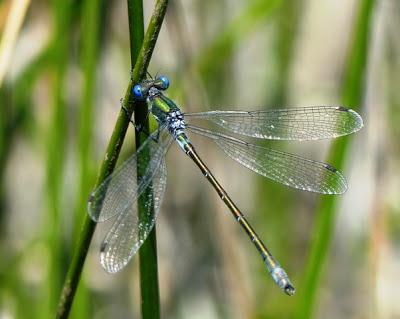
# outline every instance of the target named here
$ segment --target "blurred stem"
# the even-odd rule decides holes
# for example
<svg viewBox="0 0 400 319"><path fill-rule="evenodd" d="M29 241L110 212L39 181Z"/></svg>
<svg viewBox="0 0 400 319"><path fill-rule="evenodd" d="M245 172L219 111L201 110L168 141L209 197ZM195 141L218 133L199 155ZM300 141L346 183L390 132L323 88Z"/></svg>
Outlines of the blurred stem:
<svg viewBox="0 0 400 319"><path fill-rule="evenodd" d="M275 58L276 78L274 85L273 95L270 101L268 101L267 105L271 105L282 106L287 105L288 86L291 75L291 65L293 58L295 43L300 28L299 23L303 17L304 0L299 0L294 2L283 2L277 14L275 14L277 21L276 27L277 29L274 41Z"/></svg>
<svg viewBox="0 0 400 319"><path fill-rule="evenodd" d="M314 230L314 239L311 245L310 255L306 269L305 279L301 288L301 297L297 313L297 318L310 318L312 314L317 295L323 267L325 263L335 224L335 210L338 198L333 196L322 197L316 210L316 222ZM351 47L349 47L348 58L345 71L342 92L342 99L343 105L358 110L363 101L363 94L365 82L368 53L368 47L370 35L370 27L372 23L372 15L375 0L361 0L359 4L359 10L354 30L353 37L350 39ZM329 162L334 163L339 168L343 166L348 145L350 138L345 138L335 141L332 145L329 156Z"/></svg>
<svg viewBox="0 0 400 319"><path fill-rule="evenodd" d="M21 134L34 140L37 133L34 128L36 122L33 116L34 111L31 105L31 100L32 90L37 80L44 71L53 70L55 58L58 58L56 51L53 46L58 45L51 40L42 50L23 70L11 86L4 82L0 90L0 98L2 106L0 112L0 129L1 133L0 144L0 232L4 237L3 223L5 204L2 200L7 193L7 188L4 187L4 174L14 146L14 139ZM43 285L43 289L37 296L32 298L18 274L9 270L16 269L25 254L21 252L9 260L0 267L0 282L4 283L3 288L10 291L17 301L17 305L25 305L23 306L17 306L15 316L19 318L36 317L47 317L49 313L50 302L56 301L49 298L53 286L50 282L52 279L49 274L49 280ZM39 239L30 243L31 246L24 251L25 252L39 244ZM49 238L50 234L49 227L46 226L45 238L50 242ZM9 249L0 244L0 253L9 252ZM46 213L46 222L50 222L48 216L52 214L49 209ZM61 279L57 280L52 281L61 285ZM37 302L41 298L47 302ZM0 236L0 243L6 243L1 240L2 236ZM56 274L51 267L52 274ZM0 304L4 297L0 297ZM57 274L62 275L57 270Z"/></svg>
<svg viewBox="0 0 400 319"><path fill-rule="evenodd" d="M293 210L296 210L298 192L282 190L282 185L268 182L263 179L258 183L255 197L257 210L257 216L255 220L259 227L268 234L268 244L280 262L289 274L290 277L294 277L294 268L291 260L297 259L291 238L285 234L290 233L296 233L297 224L293 222ZM301 23L305 4L303 0L295 1L284 1L277 12L273 16L274 25L273 46L272 51L265 54L267 60L272 53L273 62L267 65L266 75L273 72L274 81L270 85L271 93L265 93L265 105L280 107L288 105L288 96L289 84L292 73L292 64ZM270 281L267 286L271 288L271 294L265 297L270 301L255 308L256 314L269 313L273 317L280 317L282 313L281 298L286 298L275 293L274 284ZM285 309L287 313L293 311L294 299L287 302ZM264 281L257 286L257 291L263 294L266 287ZM286 148L289 144L283 143L281 148ZM273 146L268 141L264 146ZM259 265L260 271L266 271L261 267L264 265ZM295 278L292 278L296 287ZM282 232L283 228L287 232Z"/></svg>
<svg viewBox="0 0 400 319"><path fill-rule="evenodd" d="M79 165L79 187L77 191L77 196L79 200L78 205L78 211L86 207L87 194L90 189L91 170L90 163L90 157L91 147L90 142L93 130L93 122L94 114L93 110L94 100L94 92L96 81L96 67L98 55L99 40L100 18L103 1L93 0L86 0L83 6L82 19L82 37L81 41L82 51L82 72L84 77L83 84L83 90L79 107L80 114L79 115L78 147ZM82 216L77 212L76 214L77 220Z"/></svg>
<svg viewBox="0 0 400 319"><path fill-rule="evenodd" d="M5 28L1 38L0 45L0 88L2 85L3 81L8 69L11 64L12 55L15 44L18 37L19 32L23 23L26 13L30 3L30 0L21 0L17 1L12 1L10 11L6 21Z"/></svg>
<svg viewBox="0 0 400 319"><path fill-rule="evenodd" d="M213 42L206 50L198 55L200 58L195 62L194 67L204 79L214 78L220 73L226 59L233 55L236 43L239 43L249 35L261 22L265 22L268 17L273 15L273 13L282 5L282 0L271 0L267 1L263 0L253 0L246 6L244 11L229 23L225 29L219 33L217 38Z"/></svg>
<svg viewBox="0 0 400 319"><path fill-rule="evenodd" d="M65 255L63 253L63 247L62 224L62 197L63 173L65 160L67 132L67 108L64 97L65 83L67 73L71 20L73 12L72 1L53 1L52 6L54 14L54 27L55 31L52 38L52 49L54 53L53 77L52 81L53 87L52 91L53 97L47 142L46 177L47 210L45 227L46 239L50 248L50 264L47 285L45 295L44 302L39 305L40 313L40 317L48 316L54 308L57 301L57 294L62 284L62 270L64 266L62 259Z"/></svg>
<svg viewBox="0 0 400 319"><path fill-rule="evenodd" d="M78 148L77 152L78 158L78 174L77 205L75 209L74 228L74 234L73 239L78 238L78 231L81 224L82 218L81 212L86 208L86 203L87 195L95 179L93 165L90 165L92 152L91 146L91 142L93 131L93 118L95 117L93 109L94 103L94 94L96 82L96 76L99 47L101 22L101 18L105 6L104 1L92 0L85 0L82 7L81 18L82 29L81 38L81 42L82 51L81 60L83 80L83 89L80 102L79 109ZM85 317L90 306L90 300L87 290L86 285L80 284L77 294L75 305L73 308L72 317L76 318Z"/></svg>
<svg viewBox="0 0 400 319"><path fill-rule="evenodd" d="M166 10L168 0L158 0L157 2L144 39L142 47L137 58L135 66L132 73L132 78L127 88L122 104L127 110L121 109L105 154L94 188L98 187L104 179L112 173L119 155L122 144L128 127L131 114L136 107L136 103L130 102L131 90L133 83L137 83L144 79L158 36ZM69 267L59 301L56 318L67 318L75 295L77 286L80 278L83 266L96 225L85 212L82 230Z"/></svg>
<svg viewBox="0 0 400 319"><path fill-rule="evenodd" d="M144 31L143 8L143 4L142 0L127 0L128 12L129 26L130 42L131 64L133 68L143 43Z"/></svg>
<svg viewBox="0 0 400 319"><path fill-rule="evenodd" d="M159 287L158 283L157 254L156 227L154 227L139 251L140 269L141 308L142 318L160 318ZM142 0L127 0L130 37L131 61L133 67L143 41L144 26L143 19L143 5ZM149 131L148 112L146 102L138 102L135 108L134 113L135 123L144 128L145 133ZM142 194L138 200L138 207L139 217L142 222L149 215L154 215L154 206L150 207L151 212L146 212L146 207L143 202L142 198L148 198L148 194ZM137 132L135 137L136 149L138 149L146 138L145 134ZM144 172L138 165L137 170L137 177L139 181ZM147 158L150 154L141 154ZM150 187L144 192L150 192Z"/></svg>

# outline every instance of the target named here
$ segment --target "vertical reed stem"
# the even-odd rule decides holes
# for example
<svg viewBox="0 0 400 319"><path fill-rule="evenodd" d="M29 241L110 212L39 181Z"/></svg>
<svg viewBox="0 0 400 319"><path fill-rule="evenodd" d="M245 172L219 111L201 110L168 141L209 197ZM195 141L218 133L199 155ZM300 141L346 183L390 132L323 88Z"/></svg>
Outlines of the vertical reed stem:
<svg viewBox="0 0 400 319"><path fill-rule="evenodd" d="M129 124L130 116L136 107L136 103L130 103L131 88L133 84L141 81L145 76L165 14L168 0L158 0L157 2L145 36L143 40L143 45L138 55L136 63L132 73L132 77L125 94L122 104L126 111L121 108L102 164L99 173L95 188L108 176L112 173L119 155L122 144ZM82 271L83 266L96 225L85 212L83 226L70 264L68 270L59 301L56 318L67 318L71 308Z"/></svg>

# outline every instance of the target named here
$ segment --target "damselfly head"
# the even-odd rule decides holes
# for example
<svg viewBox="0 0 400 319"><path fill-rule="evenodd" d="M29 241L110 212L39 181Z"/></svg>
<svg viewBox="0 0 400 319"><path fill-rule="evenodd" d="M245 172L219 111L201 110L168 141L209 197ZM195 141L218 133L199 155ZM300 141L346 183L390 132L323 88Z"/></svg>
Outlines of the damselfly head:
<svg viewBox="0 0 400 319"><path fill-rule="evenodd" d="M136 85L134 85L132 89L132 93L135 99L140 100L144 100L145 98L141 83Z"/></svg>
<svg viewBox="0 0 400 319"><path fill-rule="evenodd" d="M165 76L162 75L156 78L157 79L146 80L139 84L133 86L132 91L132 93L135 99L140 100L144 100L148 97L150 90L154 93L154 91L160 90L164 90L168 89L169 85L169 79Z"/></svg>
<svg viewBox="0 0 400 319"><path fill-rule="evenodd" d="M168 89L169 85L169 79L165 76L162 75L160 76L154 80L154 86L159 89L161 90L165 90Z"/></svg>

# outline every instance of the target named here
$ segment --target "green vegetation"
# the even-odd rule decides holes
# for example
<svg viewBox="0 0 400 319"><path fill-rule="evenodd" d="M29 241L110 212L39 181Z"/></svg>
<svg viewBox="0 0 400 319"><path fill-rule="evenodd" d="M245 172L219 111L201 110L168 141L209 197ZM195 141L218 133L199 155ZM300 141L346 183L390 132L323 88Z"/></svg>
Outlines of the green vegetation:
<svg viewBox="0 0 400 319"><path fill-rule="evenodd" d="M338 197L329 197L323 196L320 200L316 209L316 218L311 249L304 277L304 293L299 303L300 306L297 314L299 318L310 318L312 313L313 307L316 301L320 278L325 264L335 224L335 215ZM358 14L353 35L350 40L347 62L344 71L344 78L342 90L342 104L359 111L363 101L363 95L365 82L370 35L372 15L375 0L362 0L359 5ZM349 143L349 139L339 139L332 144L328 158L329 162L340 168L343 167Z"/></svg>

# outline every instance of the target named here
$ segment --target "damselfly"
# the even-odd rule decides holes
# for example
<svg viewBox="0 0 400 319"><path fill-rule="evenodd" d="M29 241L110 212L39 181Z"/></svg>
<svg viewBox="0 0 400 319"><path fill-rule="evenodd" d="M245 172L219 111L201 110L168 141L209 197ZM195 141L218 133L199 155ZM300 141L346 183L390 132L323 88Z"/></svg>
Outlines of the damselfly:
<svg viewBox="0 0 400 319"><path fill-rule="evenodd" d="M249 169L275 181L298 189L325 194L342 194L347 188L347 183L342 174L329 164L315 161L273 149L257 146L228 135L191 124L192 120L199 119L210 122L232 133L263 139L288 140L313 140L339 137L358 131L363 125L362 119L355 111L342 107L323 106L255 111L213 111L197 113L183 113L177 105L162 93L169 87L169 81L164 75L155 79L147 80L133 87L132 92L135 99L146 100L149 113L153 115L158 123L158 129L147 138L134 155L127 160L95 190L91 194L88 205L89 214L94 221L102 222L116 216L116 219L101 245L100 261L106 272L114 273L122 269L139 249L154 226L160 208L166 185L166 171L165 156L174 139L184 153L191 158L214 188L256 247L273 279L283 291L289 295L294 294L295 290L286 273L270 252L250 225L241 211L231 199L199 156L187 135L188 131L201 135L212 140L230 157ZM145 218L139 218L137 203L139 199L149 213Z"/></svg>

